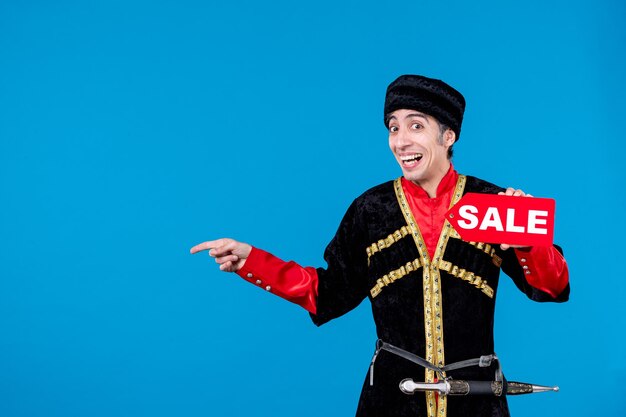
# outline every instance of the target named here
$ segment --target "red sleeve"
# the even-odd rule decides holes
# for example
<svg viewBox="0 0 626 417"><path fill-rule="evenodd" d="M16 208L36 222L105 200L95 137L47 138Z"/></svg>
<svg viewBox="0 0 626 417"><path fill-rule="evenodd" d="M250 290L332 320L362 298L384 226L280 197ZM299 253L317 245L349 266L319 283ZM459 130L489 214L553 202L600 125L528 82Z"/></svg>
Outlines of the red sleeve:
<svg viewBox="0 0 626 417"><path fill-rule="evenodd" d="M555 298L564 290L568 283L569 277L567 264L564 258L558 250L554 247L532 247L529 249L515 249L516 256L524 271L526 280L531 286L547 293Z"/></svg>
<svg viewBox="0 0 626 417"><path fill-rule="evenodd" d="M315 315L316 305L318 282L318 277L316 269L312 267L303 267L292 261L286 262L263 250L253 247L251 252L243 266L236 272L239 276L252 283L289 301L299 305Z"/></svg>

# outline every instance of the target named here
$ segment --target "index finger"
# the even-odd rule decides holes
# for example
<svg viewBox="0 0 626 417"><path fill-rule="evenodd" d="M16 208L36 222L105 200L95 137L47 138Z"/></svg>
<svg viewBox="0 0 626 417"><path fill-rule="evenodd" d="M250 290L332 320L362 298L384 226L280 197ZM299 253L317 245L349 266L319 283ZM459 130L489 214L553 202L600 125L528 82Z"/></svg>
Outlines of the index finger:
<svg viewBox="0 0 626 417"><path fill-rule="evenodd" d="M207 241L199 244L195 246L190 249L190 253L193 254L205 250L209 250L215 247L220 245L221 242L222 244L223 239L219 239L217 240L211 241Z"/></svg>

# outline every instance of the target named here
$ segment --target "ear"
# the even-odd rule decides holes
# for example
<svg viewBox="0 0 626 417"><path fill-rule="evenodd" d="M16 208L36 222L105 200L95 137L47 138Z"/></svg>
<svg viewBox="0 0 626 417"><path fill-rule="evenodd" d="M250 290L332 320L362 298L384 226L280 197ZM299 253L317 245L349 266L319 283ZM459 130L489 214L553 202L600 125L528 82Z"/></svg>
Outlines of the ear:
<svg viewBox="0 0 626 417"><path fill-rule="evenodd" d="M451 129L447 129L444 133L444 144L448 147L452 146L455 143L456 139L456 133Z"/></svg>

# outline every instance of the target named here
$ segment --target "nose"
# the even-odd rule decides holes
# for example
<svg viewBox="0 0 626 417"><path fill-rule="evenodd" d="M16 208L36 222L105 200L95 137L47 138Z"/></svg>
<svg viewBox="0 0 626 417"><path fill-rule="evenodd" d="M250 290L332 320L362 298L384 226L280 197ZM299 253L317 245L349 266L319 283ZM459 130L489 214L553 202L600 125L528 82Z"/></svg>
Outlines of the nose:
<svg viewBox="0 0 626 417"><path fill-rule="evenodd" d="M408 133L406 129L401 129L396 133L395 138L395 143L397 147L401 148L406 146L410 144L409 134Z"/></svg>

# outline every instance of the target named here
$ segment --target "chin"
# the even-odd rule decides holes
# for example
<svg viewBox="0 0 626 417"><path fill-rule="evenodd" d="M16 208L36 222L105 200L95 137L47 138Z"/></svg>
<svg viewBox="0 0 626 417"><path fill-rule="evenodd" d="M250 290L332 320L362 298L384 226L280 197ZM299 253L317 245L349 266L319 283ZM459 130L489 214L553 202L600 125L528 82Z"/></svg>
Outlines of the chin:
<svg viewBox="0 0 626 417"><path fill-rule="evenodd" d="M402 170L404 178L410 181L417 182L421 181L423 179L423 175L419 173L414 171L410 171Z"/></svg>

